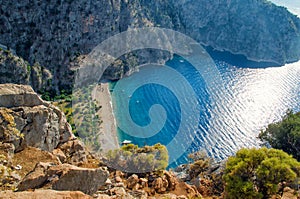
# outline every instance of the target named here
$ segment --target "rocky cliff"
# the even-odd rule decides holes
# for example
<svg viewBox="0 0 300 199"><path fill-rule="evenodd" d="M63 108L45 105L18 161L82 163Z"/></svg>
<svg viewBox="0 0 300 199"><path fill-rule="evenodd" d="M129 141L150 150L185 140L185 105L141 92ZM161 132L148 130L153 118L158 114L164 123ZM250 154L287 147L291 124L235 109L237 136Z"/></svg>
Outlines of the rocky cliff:
<svg viewBox="0 0 300 199"><path fill-rule="evenodd" d="M238 0L224 1L202 0L193 1L185 0L102 0L96 1L82 0L78 1L66 0L28 1L6 1L2 0L0 6L0 43L15 51L20 56L26 60L32 65L37 61L48 69L54 77L52 83L55 88L68 89L72 88L73 71L71 70L73 61L80 55L88 54L94 47L107 38L120 32L125 31L129 28L151 26L156 26L173 29L184 33L202 43L211 46L216 49L229 51L233 53L242 54L252 60L261 61L270 61L282 64L298 60L300 56L300 20L295 16L291 14L284 8L276 6L265 0ZM124 72L129 69L119 65L119 70L111 70L106 74L106 78L120 78L120 70ZM152 56L151 52L144 55L148 58Z"/></svg>

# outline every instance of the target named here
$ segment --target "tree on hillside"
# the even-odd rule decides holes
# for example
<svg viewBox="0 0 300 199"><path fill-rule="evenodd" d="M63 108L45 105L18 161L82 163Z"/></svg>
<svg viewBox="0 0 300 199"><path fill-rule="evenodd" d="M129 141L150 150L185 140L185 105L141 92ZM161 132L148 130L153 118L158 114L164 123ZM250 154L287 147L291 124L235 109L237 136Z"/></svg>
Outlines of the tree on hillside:
<svg viewBox="0 0 300 199"><path fill-rule="evenodd" d="M300 163L289 155L281 150L262 148L260 149L240 149L235 156L228 159L223 177L225 184L225 199L237 199L241 198L246 199L265 199L279 192L279 184L288 184L293 183L300 173Z"/></svg>
<svg viewBox="0 0 300 199"><path fill-rule="evenodd" d="M273 148L280 149L290 154L299 161L300 161L300 112L293 114L293 112L291 111L287 111L287 113L282 119L282 121L270 124L265 131L263 131L259 134L259 138L264 142L270 144Z"/></svg>

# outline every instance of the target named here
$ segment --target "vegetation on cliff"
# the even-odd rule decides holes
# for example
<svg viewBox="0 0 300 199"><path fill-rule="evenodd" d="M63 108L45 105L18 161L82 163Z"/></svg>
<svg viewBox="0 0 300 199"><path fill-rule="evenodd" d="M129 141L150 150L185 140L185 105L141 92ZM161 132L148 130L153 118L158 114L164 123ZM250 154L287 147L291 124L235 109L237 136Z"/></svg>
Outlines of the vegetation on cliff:
<svg viewBox="0 0 300 199"><path fill-rule="evenodd" d="M281 121L273 123L268 125L267 129L263 131L259 134L259 138L266 144L270 144L273 148L280 149L290 154L299 161L300 161L300 112L296 113L291 112L290 109L282 119Z"/></svg>
<svg viewBox="0 0 300 199"><path fill-rule="evenodd" d="M235 156L229 158L226 164L225 172L223 178L225 182L225 198L232 199L244 198L245 199L252 199L267 198L278 193L281 195L285 186L292 186L296 179L300 177L300 163L282 150L262 148L260 149L243 149L237 152Z"/></svg>
<svg viewBox="0 0 300 199"><path fill-rule="evenodd" d="M153 145L155 146L145 146L140 148L136 145L132 144L128 144L123 146L119 149L112 150L107 153L106 157L105 162L109 167L129 173L145 173L155 171L160 171L165 170L168 165L168 153L167 149L164 145L158 144Z"/></svg>

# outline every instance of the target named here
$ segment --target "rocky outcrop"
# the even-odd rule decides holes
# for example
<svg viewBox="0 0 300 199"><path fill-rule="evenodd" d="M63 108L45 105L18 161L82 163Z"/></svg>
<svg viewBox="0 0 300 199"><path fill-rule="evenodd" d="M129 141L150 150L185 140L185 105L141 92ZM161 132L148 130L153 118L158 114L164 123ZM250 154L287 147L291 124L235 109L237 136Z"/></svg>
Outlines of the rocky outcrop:
<svg viewBox="0 0 300 199"><path fill-rule="evenodd" d="M15 151L19 151L29 146L38 148L47 151L52 152L57 155L62 163L78 164L87 161L87 156L89 155L83 143L75 138L73 134L70 126L67 122L65 115L56 107L49 103L42 100L33 90L30 86L11 84L0 84L0 138L3 143L14 143Z"/></svg>
<svg viewBox="0 0 300 199"><path fill-rule="evenodd" d="M164 198L164 196L173 196L170 198L193 198L201 196L195 187L178 180L172 172L164 171L161 173L153 172L155 173L141 174L135 174L129 175L128 173L124 173L120 171L114 171L110 173L110 177L104 186L100 187L99 193L102 197L104 193L110 196L109 198ZM181 196L184 195L185 197Z"/></svg>
<svg viewBox="0 0 300 199"><path fill-rule="evenodd" d="M298 60L300 56L300 41L299 37L300 20L283 8L264 0L255 1L249 0L216 1L210 0L187 1L183 0L130 0L110 0L90 1L86 0L74 1L51 0L47 1L15 1L1 1L0 12L0 42L10 48L15 49L17 54L27 60L32 65L37 62L49 69L53 75L53 84L57 87L68 89L72 88L73 71L71 70L74 60L80 55L88 54L97 45L109 37L130 28L155 26L174 29L190 36L199 42L219 50L225 50L233 53L242 54L252 60L270 61L282 64ZM110 74L106 73L106 78L116 78L128 71L128 67L122 66L108 69ZM151 59L153 52L142 53L143 59ZM29 79L26 75L21 79ZM132 64L136 61L133 57Z"/></svg>
<svg viewBox="0 0 300 199"><path fill-rule="evenodd" d="M51 90L51 84L52 76L51 72L44 67L41 67L39 63L34 63L32 66L26 61L22 58L14 54L10 51L1 49L0 45L0 84L7 83L23 84L27 85L31 85L35 91L43 92Z"/></svg>
<svg viewBox="0 0 300 199"><path fill-rule="evenodd" d="M83 193L79 191L64 191L46 190L36 190L32 191L26 191L20 192L4 191L0 192L0 198L15 199L31 199L35 198L52 199L67 199L65 198L72 199L90 199L94 198L90 196Z"/></svg>
<svg viewBox="0 0 300 199"><path fill-rule="evenodd" d="M64 115L59 109L49 103L45 102L34 92L30 86L17 85L13 84L0 84L0 105L2 112L6 112L13 117L16 127L24 137L17 142L14 140L10 140L15 144L16 150L21 150L28 146L39 148L43 150L50 151L58 147L58 145L74 139L70 125L68 124Z"/></svg>
<svg viewBox="0 0 300 199"><path fill-rule="evenodd" d="M109 174L107 171L102 168L94 169L81 168L68 164L56 165L52 163L40 163L36 165L34 170L27 175L25 177L18 186L18 190L22 191L30 189L34 189L44 187L51 188L55 190L66 190L81 191L87 194L92 194L97 191L99 186L103 185L107 179Z"/></svg>

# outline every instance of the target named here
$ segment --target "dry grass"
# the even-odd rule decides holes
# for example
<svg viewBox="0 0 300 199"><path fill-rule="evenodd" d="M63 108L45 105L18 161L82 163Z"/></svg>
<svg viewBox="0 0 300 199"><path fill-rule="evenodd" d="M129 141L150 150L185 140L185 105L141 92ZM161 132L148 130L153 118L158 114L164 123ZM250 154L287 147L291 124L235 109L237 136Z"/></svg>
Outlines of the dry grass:
<svg viewBox="0 0 300 199"><path fill-rule="evenodd" d="M31 147L27 147L27 148L20 152L16 153L15 154L13 158L12 162L14 166L19 165L23 166L22 167L22 168L18 173L22 178L28 173L34 169L35 165L39 162L52 162L58 164L59 164L59 162L55 156L48 152L35 148Z"/></svg>

